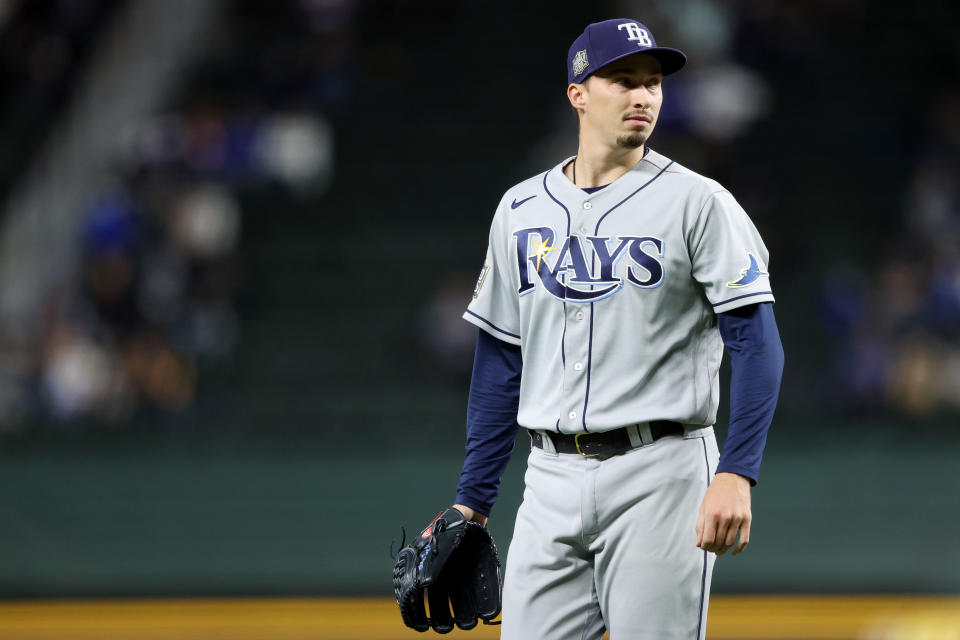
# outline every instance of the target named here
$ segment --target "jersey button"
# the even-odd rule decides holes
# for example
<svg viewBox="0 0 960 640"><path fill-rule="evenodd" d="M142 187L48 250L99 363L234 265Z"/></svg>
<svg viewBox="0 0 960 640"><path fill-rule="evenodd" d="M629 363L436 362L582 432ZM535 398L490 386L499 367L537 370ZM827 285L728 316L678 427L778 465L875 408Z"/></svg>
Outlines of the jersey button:
<svg viewBox="0 0 960 640"><path fill-rule="evenodd" d="M576 418L576 412L571 411L568 415L568 418L571 420L575 420Z"/></svg>
<svg viewBox="0 0 960 640"><path fill-rule="evenodd" d="M583 208L587 210L593 209L592 208L592 203L588 201L583 203Z"/></svg>
<svg viewBox="0 0 960 640"><path fill-rule="evenodd" d="M578 311L575 315L576 320L583 320L584 316L584 312L582 311Z"/></svg>
<svg viewBox="0 0 960 640"><path fill-rule="evenodd" d="M581 362L578 362L574 364L574 369L577 371L581 371L583 368L583 366Z"/></svg>
<svg viewBox="0 0 960 640"><path fill-rule="evenodd" d="M581 233L586 234L588 233L588 228L586 225L582 225L580 228Z"/></svg>

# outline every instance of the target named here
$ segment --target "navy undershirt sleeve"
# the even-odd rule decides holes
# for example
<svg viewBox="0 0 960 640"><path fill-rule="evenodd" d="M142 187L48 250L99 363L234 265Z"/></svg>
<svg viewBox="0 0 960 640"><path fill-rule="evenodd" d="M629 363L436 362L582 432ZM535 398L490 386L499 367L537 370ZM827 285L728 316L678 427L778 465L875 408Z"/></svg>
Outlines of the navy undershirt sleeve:
<svg viewBox="0 0 960 640"><path fill-rule="evenodd" d="M748 478L752 484L756 484L767 435L777 403L784 362L784 354L771 303L761 303L738 308L718 315L719 332L731 360L730 411L728 435L724 444L717 471L735 473Z"/></svg>
<svg viewBox="0 0 960 640"><path fill-rule="evenodd" d="M497 498L501 479L514 448L515 436L518 428L517 417L519 402L522 357L520 347L502 341L479 329L469 395L466 430L466 451L455 503L467 506L488 516Z"/></svg>

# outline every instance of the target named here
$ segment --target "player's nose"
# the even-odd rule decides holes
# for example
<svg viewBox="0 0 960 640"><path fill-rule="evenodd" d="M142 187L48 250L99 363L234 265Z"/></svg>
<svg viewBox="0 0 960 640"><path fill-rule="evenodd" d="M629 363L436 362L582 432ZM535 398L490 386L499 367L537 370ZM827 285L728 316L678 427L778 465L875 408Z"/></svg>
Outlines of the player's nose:
<svg viewBox="0 0 960 640"><path fill-rule="evenodd" d="M649 90L644 84L635 88L631 92L633 101L635 105L647 107L651 102L652 97Z"/></svg>

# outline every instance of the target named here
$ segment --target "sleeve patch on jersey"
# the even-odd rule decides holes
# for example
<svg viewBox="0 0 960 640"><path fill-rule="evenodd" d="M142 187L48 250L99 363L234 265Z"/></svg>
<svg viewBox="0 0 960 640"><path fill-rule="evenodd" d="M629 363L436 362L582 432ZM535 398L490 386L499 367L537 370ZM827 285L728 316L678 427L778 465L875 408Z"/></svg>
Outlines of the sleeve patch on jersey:
<svg viewBox="0 0 960 640"><path fill-rule="evenodd" d="M484 283L486 277L489 270L489 265L485 264L482 269L478 278L473 294L473 298L476 299L477 298Z"/></svg>
<svg viewBox="0 0 960 640"><path fill-rule="evenodd" d="M748 266L740 271L740 278L735 281L727 283L727 287L737 288L751 285L758 281L760 277L768 277L769 273L765 271L761 270L757 259L753 254L748 252L747 254L748 262Z"/></svg>

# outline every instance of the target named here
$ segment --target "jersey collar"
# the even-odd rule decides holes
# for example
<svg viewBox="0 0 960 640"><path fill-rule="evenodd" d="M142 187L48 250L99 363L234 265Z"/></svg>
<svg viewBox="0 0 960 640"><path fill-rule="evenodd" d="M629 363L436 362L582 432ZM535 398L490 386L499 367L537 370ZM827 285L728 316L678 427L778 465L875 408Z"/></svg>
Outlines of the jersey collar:
<svg viewBox="0 0 960 640"><path fill-rule="evenodd" d="M546 179L546 185L549 191L562 202L580 202L590 200L595 201L608 198L613 198L622 193L621 187L625 186L631 190L655 176L665 166L671 161L647 146L643 158L622 176L610 184L605 188L591 194L587 193L573 183L563 172L563 168L577 156L568 157L549 170Z"/></svg>

